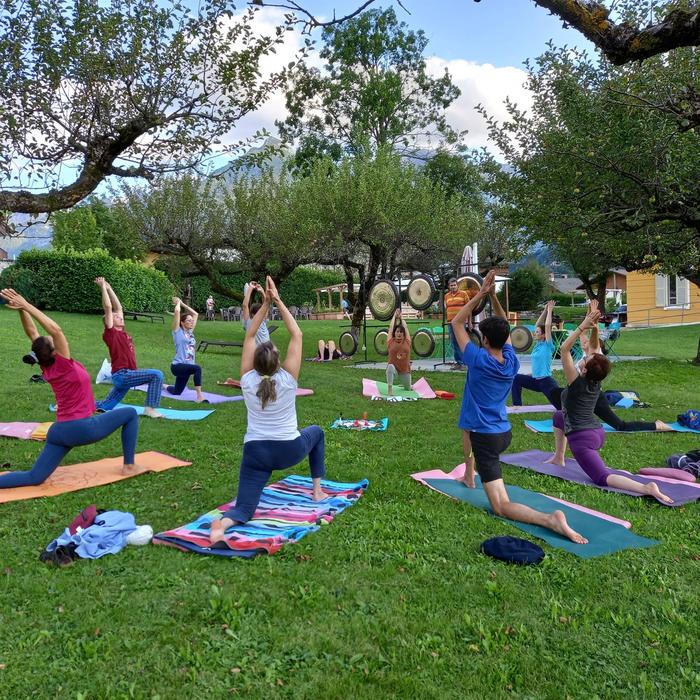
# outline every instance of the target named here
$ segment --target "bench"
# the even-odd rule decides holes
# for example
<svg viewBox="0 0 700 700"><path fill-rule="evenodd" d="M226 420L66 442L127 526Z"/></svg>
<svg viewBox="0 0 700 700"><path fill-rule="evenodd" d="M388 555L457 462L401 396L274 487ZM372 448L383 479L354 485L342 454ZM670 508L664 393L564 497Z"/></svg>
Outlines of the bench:
<svg viewBox="0 0 700 700"><path fill-rule="evenodd" d="M164 324L164 319L162 315L154 313L144 312L129 311L123 310L123 314L124 318L131 318L136 321L140 317L150 319L151 322L159 321Z"/></svg>
<svg viewBox="0 0 700 700"><path fill-rule="evenodd" d="M243 347L243 341L233 341L211 340L202 339L198 342L197 351L205 352L209 345L223 347ZM274 324L268 325L268 331L271 335L276 330L278 326Z"/></svg>

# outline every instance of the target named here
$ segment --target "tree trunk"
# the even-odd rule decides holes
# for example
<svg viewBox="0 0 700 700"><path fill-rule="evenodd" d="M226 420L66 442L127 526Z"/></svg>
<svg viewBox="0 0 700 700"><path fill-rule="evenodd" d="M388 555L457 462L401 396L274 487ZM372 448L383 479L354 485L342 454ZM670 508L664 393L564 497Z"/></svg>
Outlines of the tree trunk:
<svg viewBox="0 0 700 700"><path fill-rule="evenodd" d="M697 353L695 358L689 361L693 364L700 366L700 339L699 337Z"/></svg>
<svg viewBox="0 0 700 700"><path fill-rule="evenodd" d="M359 339L370 289L375 280L380 264L380 260L373 250L370 255L367 271L362 267L358 271L360 276L358 293L356 298L352 316L352 330Z"/></svg>

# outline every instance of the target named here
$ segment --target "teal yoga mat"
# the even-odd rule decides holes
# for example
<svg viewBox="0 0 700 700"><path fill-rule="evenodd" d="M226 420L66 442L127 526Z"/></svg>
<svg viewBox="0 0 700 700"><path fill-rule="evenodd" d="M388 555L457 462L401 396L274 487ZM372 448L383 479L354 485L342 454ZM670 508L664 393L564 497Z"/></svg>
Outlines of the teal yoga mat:
<svg viewBox="0 0 700 700"><path fill-rule="evenodd" d="M543 512L550 513L556 510L563 510L570 526L589 540L587 545L575 544L566 538L540 526L522 523L505 519L509 523L557 548L563 549L583 559L593 558L631 548L648 548L658 544L658 541L636 535L624 527L551 500L545 496L514 485L507 485L507 490L511 501L522 504ZM475 489L471 489L455 479L424 479L427 484L444 494L492 513L486 494L477 475Z"/></svg>
<svg viewBox="0 0 700 700"><path fill-rule="evenodd" d="M207 410L190 410L168 409L160 407L156 410L162 414L166 419L192 421L198 421L204 419L214 412L213 409ZM119 403L115 408L129 407L135 409L138 415L143 415L144 411L144 407L142 406Z"/></svg>
<svg viewBox="0 0 700 700"><path fill-rule="evenodd" d="M541 433L553 433L553 423L551 419L543 420L528 420L524 421L526 427L534 432ZM610 433L633 434L639 432L670 432L668 431L617 431L608 424L604 423L602 425L605 432ZM676 422L667 424L672 428L674 432L700 433L699 431L688 428Z"/></svg>

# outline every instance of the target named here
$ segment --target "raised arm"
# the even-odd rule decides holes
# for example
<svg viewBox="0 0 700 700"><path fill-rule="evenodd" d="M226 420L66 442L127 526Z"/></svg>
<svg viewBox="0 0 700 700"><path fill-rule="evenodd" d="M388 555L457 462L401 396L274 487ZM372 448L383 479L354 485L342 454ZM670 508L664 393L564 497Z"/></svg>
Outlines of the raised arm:
<svg viewBox="0 0 700 700"><path fill-rule="evenodd" d="M544 324L545 328L545 338L547 342L552 342L552 320L553 312L556 302L553 300L551 300L546 303L544 312L546 313Z"/></svg>
<svg viewBox="0 0 700 700"><path fill-rule="evenodd" d="M123 309L121 303L113 289L110 284L106 281L106 289L109 296L110 301L112 309L112 312L123 316Z"/></svg>
<svg viewBox="0 0 700 700"><path fill-rule="evenodd" d="M104 314L104 323L106 328L113 328L113 311L111 299L108 290L108 284L103 277L96 277L95 282L100 289L101 295L101 301Z"/></svg>
<svg viewBox="0 0 700 700"><path fill-rule="evenodd" d="M563 371L567 381L570 385L579 376L571 352L572 348L583 332L589 329L597 326L598 319L600 318L600 313L596 308L592 308L587 315L584 320L566 339L561 345L560 350Z"/></svg>
<svg viewBox="0 0 700 700"><path fill-rule="evenodd" d="M251 296L256 289L260 291L265 296L264 291L256 281L252 281L247 283L244 290L244 296L242 304L242 318L245 323L250 319L250 312L249 308Z"/></svg>
<svg viewBox="0 0 700 700"><path fill-rule="evenodd" d="M56 322L31 304L13 289L3 289L0 294L7 302L8 308L16 310L20 313L21 322L27 336L33 341L39 336L34 320L38 322L46 331L52 337L55 351L66 359L70 359L70 352L68 343L62 330Z"/></svg>
<svg viewBox="0 0 700 700"><path fill-rule="evenodd" d="M178 297L172 297L172 302L174 306L172 326L172 330L173 332L177 331L180 326L181 312L181 306L183 305L181 301Z"/></svg>
<svg viewBox="0 0 700 700"><path fill-rule="evenodd" d="M246 373L253 369L253 360L256 347L255 335L263 322L267 316L270 306L271 299L266 295L262 303L260 308L253 318L248 328L247 328L242 351L241 368L241 377Z"/></svg>
<svg viewBox="0 0 700 700"><path fill-rule="evenodd" d="M186 304L180 299L180 304L183 309L187 312L191 314L193 318L193 329L195 328L197 323L199 314L196 310Z"/></svg>
<svg viewBox="0 0 700 700"><path fill-rule="evenodd" d="M487 274L481 287L477 293L459 311L451 322L454 334L461 351L463 351L470 341L469 335L465 329L465 324L472 316L474 310L485 296L491 293L495 283L495 271L492 271ZM494 312L506 318L505 313L496 298L493 308ZM501 314L496 312L500 309Z"/></svg>
<svg viewBox="0 0 700 700"><path fill-rule="evenodd" d="M281 299L275 284L271 277L267 275L266 282L266 293L276 305L290 337L286 357L281 366L296 379L298 379L302 360L302 348L303 334L295 319L284 303Z"/></svg>

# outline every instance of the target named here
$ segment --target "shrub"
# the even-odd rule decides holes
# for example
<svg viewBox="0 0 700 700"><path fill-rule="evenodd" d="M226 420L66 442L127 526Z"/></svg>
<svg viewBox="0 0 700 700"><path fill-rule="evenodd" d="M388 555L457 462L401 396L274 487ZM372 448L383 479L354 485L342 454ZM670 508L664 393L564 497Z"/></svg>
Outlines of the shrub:
<svg viewBox="0 0 700 700"><path fill-rule="evenodd" d="M110 282L125 309L137 311L162 312L170 308L173 286L162 272L135 262L112 258L103 250L78 251L68 250L53 251L31 250L20 253L15 264L6 270L0 278L5 286L5 274L10 280L15 275L32 289L27 295L33 303L42 308L71 312L101 312L100 292L94 283L96 277L103 276Z"/></svg>

